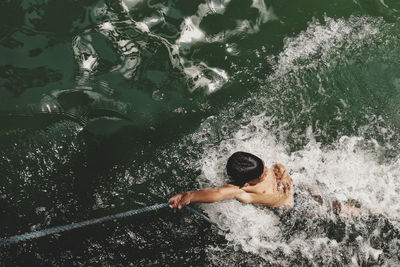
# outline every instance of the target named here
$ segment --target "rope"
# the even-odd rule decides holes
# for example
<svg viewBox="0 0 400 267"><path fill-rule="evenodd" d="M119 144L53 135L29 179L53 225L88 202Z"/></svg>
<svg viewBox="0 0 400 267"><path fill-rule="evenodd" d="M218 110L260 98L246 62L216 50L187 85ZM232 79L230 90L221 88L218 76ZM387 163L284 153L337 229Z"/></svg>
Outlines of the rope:
<svg viewBox="0 0 400 267"><path fill-rule="evenodd" d="M40 237L52 234L54 234L70 230L79 228L90 225L101 223L112 220L130 216L142 213L159 209L166 207L172 203L164 203L162 204L158 204L138 209L116 214L94 219L84 221L67 225L59 226L38 231L14 236L4 239L0 239L0 246L1 246L26 240Z"/></svg>
<svg viewBox="0 0 400 267"><path fill-rule="evenodd" d="M37 238L70 230L79 228L90 225L101 223L108 221L130 216L146 212L157 210L168 206L173 203L164 203L162 204L157 204L139 209L129 211L116 214L94 219L84 221L67 225L59 226L38 231L24 234L20 235L16 235L5 239L0 239L0 246L2 246L27 240ZM212 224L214 224L208 217L194 209L187 206L186 207L189 211L198 215L204 219Z"/></svg>

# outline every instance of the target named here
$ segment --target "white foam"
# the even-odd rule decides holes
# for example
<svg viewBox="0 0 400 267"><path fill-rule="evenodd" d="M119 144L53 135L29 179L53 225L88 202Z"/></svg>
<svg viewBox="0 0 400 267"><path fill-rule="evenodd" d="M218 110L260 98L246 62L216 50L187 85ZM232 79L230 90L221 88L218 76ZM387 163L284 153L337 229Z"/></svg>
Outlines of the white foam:
<svg viewBox="0 0 400 267"><path fill-rule="evenodd" d="M191 136L194 141L204 146L201 169L202 174L197 178L201 188L220 186L227 182L225 171L226 160L234 151L248 151L264 159L268 167L279 161L286 166L294 180L295 188L305 188L328 199L337 199L343 202L353 199L358 201L361 205L362 216L368 217L370 213L388 219L393 227L397 227L400 219L400 206L395 203L400 203L400 159L383 158L386 149L373 139L362 137L363 131L367 131L369 125L359 128L360 136L342 136L328 146L315 141L313 128L309 126L303 135L309 143L292 153L290 143L296 136L291 136L286 124L278 122L276 118L262 114L250 117L245 117L232 123L229 118L237 118L233 110L243 110L245 106L238 105L216 116L211 117L204 121L197 132ZM327 265L336 263L360 265L377 261L384 252L368 239L360 235L350 245L322 235L317 232L310 236L306 229L297 231L289 240L285 239L285 228L279 225L279 214L273 213L267 208L231 201L201 205L206 213L223 229L229 229L229 233L222 233L234 248L259 255L270 263L285 266L291 266L289 258L299 259L298 253L309 262L318 265L322 262ZM377 25L372 21L362 18L351 18L347 20L335 20L327 18L327 25L322 25L316 22L297 37L286 40L284 51L279 55L274 74L269 77L270 80L278 78L272 85L279 92L280 78L284 79L286 74L317 66L319 64L328 64L331 56L340 47L344 46L350 50L365 45L379 33ZM339 219L328 209L318 209L312 214L331 223ZM256 97L253 104L269 109L270 98ZM357 219L341 217L345 221L361 229L367 228L365 223ZM345 228L342 238L348 240L350 231ZM291 218L294 222L303 219L298 215ZM374 123L383 119L376 118L367 120ZM395 252L396 245L392 239L391 244ZM210 140L219 139L218 145ZM382 236L377 227L377 236ZM389 129L382 128L383 133ZM313 228L307 229L312 232Z"/></svg>
<svg viewBox="0 0 400 267"><path fill-rule="evenodd" d="M262 125L268 125L272 118L261 115L253 118L251 123L238 131L218 146L211 146L206 149L202 161L202 173L199 179L200 187L209 187L220 186L226 182L225 165L228 156L235 151L249 151L264 159L268 167L275 162L281 162L287 167L293 178L295 186L305 186L314 192L323 196L331 196L342 201L354 199L360 202L362 211L380 214L392 220L400 220L400 206L394 204L400 202L400 161L385 163L380 163L375 151L362 149L367 141L360 137L348 137L344 136L331 148L324 148L310 136L310 141L304 148L294 153L288 153L284 142L276 140L273 134L274 130ZM230 229L225 237L228 241L247 252L251 252L259 255L270 261L274 262L270 255L279 249L289 254L294 250L300 250L304 257L311 258L320 253L333 255L337 245L337 241L326 238L314 238L306 240L301 236L297 236L289 243L282 239L282 230L279 226L279 217L268 209L254 205L244 204L232 200L210 204L203 204L203 208L214 222L224 229ZM356 252L376 261L382 251L370 246L368 239L360 242L361 250Z"/></svg>
<svg viewBox="0 0 400 267"><path fill-rule="evenodd" d="M291 71L296 71L300 69L311 68L315 67L319 64L329 64L331 57L341 57L335 50L341 47L345 47L350 51L350 47L362 46L380 32L374 22L366 18L352 17L349 21L344 19L332 19L325 16L325 25L318 22L311 23L307 29L295 37L286 39L283 52L279 53L278 61L275 67L275 73L272 77L280 77ZM313 60L315 56L318 56L319 60Z"/></svg>

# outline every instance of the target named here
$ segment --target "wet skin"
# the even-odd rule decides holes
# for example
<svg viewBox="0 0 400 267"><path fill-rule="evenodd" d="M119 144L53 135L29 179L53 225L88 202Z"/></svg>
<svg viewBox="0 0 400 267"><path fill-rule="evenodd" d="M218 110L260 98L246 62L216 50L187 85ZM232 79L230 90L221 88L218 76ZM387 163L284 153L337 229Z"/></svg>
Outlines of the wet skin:
<svg viewBox="0 0 400 267"><path fill-rule="evenodd" d="M223 200L236 199L243 203L247 203L258 204L270 207L282 207L286 209L292 209L294 202L292 186L293 181L286 169L283 165L278 163L271 168L264 167L264 171L259 177L248 182L241 187L231 184L227 184L218 188L211 188L195 191L190 191L178 194L170 198L168 201L174 204L170 205L170 208L179 209L188 204L194 202L200 202L207 203L221 201Z"/></svg>

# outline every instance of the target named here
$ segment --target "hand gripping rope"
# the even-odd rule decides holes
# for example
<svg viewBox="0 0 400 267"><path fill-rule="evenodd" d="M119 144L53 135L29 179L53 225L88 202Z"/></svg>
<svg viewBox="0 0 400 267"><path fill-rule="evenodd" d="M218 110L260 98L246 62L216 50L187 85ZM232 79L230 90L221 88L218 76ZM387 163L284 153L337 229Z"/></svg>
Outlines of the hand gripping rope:
<svg viewBox="0 0 400 267"><path fill-rule="evenodd" d="M15 243L26 240L45 236L58 233L75 229L90 225L101 223L108 221L126 217L138 214L156 210L166 207L173 203L164 203L162 204L157 204L139 209L133 210L103 217L84 221L67 225L59 226L20 235L16 235L5 239L0 239L0 246ZM209 222L213 224L213 223L208 217L194 209L187 206L186 207L189 211L196 214L204 219Z"/></svg>

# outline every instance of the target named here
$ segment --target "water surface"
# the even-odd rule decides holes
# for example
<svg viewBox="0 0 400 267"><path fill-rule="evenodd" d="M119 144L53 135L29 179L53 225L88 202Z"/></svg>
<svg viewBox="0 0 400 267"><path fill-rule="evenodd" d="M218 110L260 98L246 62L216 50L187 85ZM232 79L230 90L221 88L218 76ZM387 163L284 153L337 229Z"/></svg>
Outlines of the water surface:
<svg viewBox="0 0 400 267"><path fill-rule="evenodd" d="M311 217L299 211L289 213L231 201L195 205L226 231L222 231L188 212L173 213L169 209L8 246L0 251L0 261L7 266L157 265L220 266L275 266L312 265L343 266L399 265L400 173L399 143L400 107L400 6L396 0L342 0L338 1L304 0L270 1L266 0L148 1L86 1L20 0L0 2L0 236L4 237L103 216L162 202L180 191L221 185L228 180L223 168L230 154L238 150L251 151L264 159L269 166L277 161L286 165L299 191L311 190L320 194L327 200L357 201L365 212L374 215L357 218L336 217L326 205L315 208Z"/></svg>

